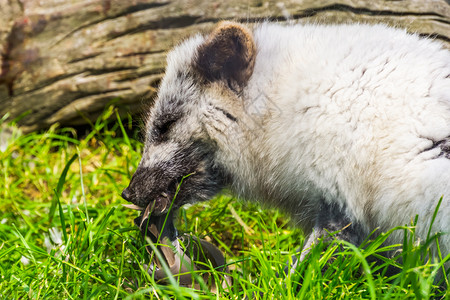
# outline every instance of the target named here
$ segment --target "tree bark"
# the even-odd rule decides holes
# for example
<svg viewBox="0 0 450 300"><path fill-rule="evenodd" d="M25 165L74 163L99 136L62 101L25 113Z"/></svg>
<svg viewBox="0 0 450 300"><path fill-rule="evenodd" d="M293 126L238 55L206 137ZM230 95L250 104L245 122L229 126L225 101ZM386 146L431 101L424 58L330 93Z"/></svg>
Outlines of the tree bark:
<svg viewBox="0 0 450 300"><path fill-rule="evenodd" d="M0 67L0 118L8 112L10 118L21 116L18 124L24 132L46 128L56 122L66 125L80 125L96 118L110 102L115 102L122 112L140 113L143 106L152 101L165 66L165 56L168 50L180 40L197 32L205 32L220 20L229 19L252 23L267 19L280 21L293 20L305 23L346 23L350 22L385 23L437 39L450 49L450 0L369 1L347 0L272 0L230 0L226 1L194 0L179 1L163 0L152 1L142 0L73 0L69 1L53 0L0 0Z"/></svg>

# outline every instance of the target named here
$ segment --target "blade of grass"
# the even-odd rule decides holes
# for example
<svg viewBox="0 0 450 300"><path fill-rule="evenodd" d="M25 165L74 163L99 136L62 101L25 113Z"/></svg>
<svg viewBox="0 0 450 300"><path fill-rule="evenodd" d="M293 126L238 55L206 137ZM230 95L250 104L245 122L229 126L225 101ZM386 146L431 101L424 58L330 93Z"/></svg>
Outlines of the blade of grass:
<svg viewBox="0 0 450 300"><path fill-rule="evenodd" d="M80 179L80 183L83 199L84 206L86 218L86 223L90 224L90 220L87 207L87 200L85 192L83 176L82 165L81 159L81 155L79 147L76 147L78 155L79 169Z"/></svg>
<svg viewBox="0 0 450 300"><path fill-rule="evenodd" d="M68 241L68 238L66 228L65 218L62 206L59 197L55 190L55 197L58 205L60 218L60 221L63 235L65 244L67 245Z"/></svg>
<svg viewBox="0 0 450 300"><path fill-rule="evenodd" d="M364 271L364 274L367 280L367 284L369 289L371 299L374 300L376 299L375 286L372 274L371 275L371 270L367 261L361 251L354 245L348 242L344 241L340 241L340 243L343 243L346 247L350 248L358 259L359 259Z"/></svg>
<svg viewBox="0 0 450 300"><path fill-rule="evenodd" d="M123 135L124 140L127 145L131 150L132 147L130 141L128 137L128 135L124 127L118 111L119 110L115 109L115 112L120 129Z"/></svg>
<svg viewBox="0 0 450 300"><path fill-rule="evenodd" d="M78 156L78 154L74 154L69 160L66 164L59 178L55 192L57 196L58 197L54 197L51 203L51 205L49 215L49 222L51 222L54 216L55 211L57 206L57 200L61 195L64 184L66 181L66 177L68 172L71 165L75 160Z"/></svg>
<svg viewBox="0 0 450 300"><path fill-rule="evenodd" d="M27 250L30 256L30 257L34 264L38 263L37 262L35 258L31 249L31 248L26 240L20 232L15 225L14 223L13 226L17 235L21 241L24 246Z"/></svg>
<svg viewBox="0 0 450 300"><path fill-rule="evenodd" d="M442 195L437 204L434 212L431 221L428 231L427 236L427 242L430 238L431 230L437 216L437 214L443 200L443 196Z"/></svg>

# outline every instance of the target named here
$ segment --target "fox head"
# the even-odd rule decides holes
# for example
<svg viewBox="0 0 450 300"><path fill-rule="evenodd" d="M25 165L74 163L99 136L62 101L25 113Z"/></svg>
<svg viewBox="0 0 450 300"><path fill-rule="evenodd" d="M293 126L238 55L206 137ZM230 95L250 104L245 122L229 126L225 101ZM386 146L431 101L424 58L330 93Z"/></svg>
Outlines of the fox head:
<svg viewBox="0 0 450 300"><path fill-rule="evenodd" d="M183 180L173 206L177 208L185 204L209 199L227 185L230 175L224 164L224 148L235 147L232 135L238 133L242 102L242 93L252 75L256 53L256 48L251 32L243 25L231 22L221 22L209 36L198 35L183 42L168 54L166 71L161 83L156 100L149 110L146 125L145 145L140 163L128 186L122 193L123 198L143 208L150 204L154 205L154 214L166 213L180 183Z"/></svg>

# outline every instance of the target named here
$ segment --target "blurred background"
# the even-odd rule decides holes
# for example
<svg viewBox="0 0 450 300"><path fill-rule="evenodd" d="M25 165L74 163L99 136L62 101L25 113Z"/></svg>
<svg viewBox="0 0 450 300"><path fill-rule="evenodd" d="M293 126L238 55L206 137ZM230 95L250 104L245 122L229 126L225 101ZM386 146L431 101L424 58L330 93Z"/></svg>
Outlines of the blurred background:
<svg viewBox="0 0 450 300"><path fill-rule="evenodd" d="M159 1L143 0L124 1L118 0L73 0L69 1L53 0L40 1L34 0L0 0L0 115L10 120L15 119L23 132L49 128L54 122L64 126L76 126L95 121L110 103L119 108L119 115L141 113L143 105L148 105L154 96L165 65L165 56L168 50L181 39L198 32L206 32L221 20L235 20L247 23L253 23L268 20L280 22L323 23L347 23L351 22L384 23L440 40L450 49L450 0L385 0L369 1L347 0L246 0L213 1L209 0Z"/></svg>

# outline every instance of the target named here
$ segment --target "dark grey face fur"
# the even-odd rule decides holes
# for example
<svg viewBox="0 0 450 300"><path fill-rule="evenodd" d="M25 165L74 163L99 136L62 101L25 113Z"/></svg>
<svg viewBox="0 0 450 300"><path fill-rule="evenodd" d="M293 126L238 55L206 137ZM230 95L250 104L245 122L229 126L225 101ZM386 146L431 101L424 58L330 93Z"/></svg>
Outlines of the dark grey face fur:
<svg viewBox="0 0 450 300"><path fill-rule="evenodd" d="M210 147L203 142L193 140L186 144L175 144L175 149L171 158L159 161L153 164L149 165L143 160L133 176L129 185L123 192L123 197L127 200L141 207L145 207L153 201L155 201L155 214L165 213L169 208L170 203L175 196L178 187L181 182L180 188L172 207L175 209L185 204L209 199L222 189L224 185L224 179L223 172L213 162L214 154ZM165 147L164 142L155 147Z"/></svg>
<svg viewBox="0 0 450 300"><path fill-rule="evenodd" d="M222 189L225 183L223 171L215 162L215 150L214 146L203 132L198 110L193 109L198 102L198 96L197 91L189 74L178 71L175 77L167 77L162 83L159 96L150 112L146 129L146 141L142 159L129 185L122 193L123 198L143 208L154 201L155 208L154 213L158 214L166 212L180 185L178 193L172 206L175 209L185 204L209 199ZM166 76L171 75L170 70Z"/></svg>
<svg viewBox="0 0 450 300"><path fill-rule="evenodd" d="M185 204L209 199L222 189L227 182L227 176L216 158L218 150L215 138L207 128L215 127L214 123L216 118L208 110L211 106L211 96L216 100L222 96L212 96L204 91L212 84L219 82L229 90L237 91L244 86L253 69L254 57L254 46L247 32L244 32L241 26L224 23L221 29L217 30L208 38L198 36L186 41L169 53L166 73L162 81L158 95L147 119L145 148L141 161L129 185L122 193L123 198L142 208L154 203L154 213L161 214L166 212L175 196L179 184L183 181L173 204L175 209ZM224 114L233 122L238 121L222 109L214 107L213 111Z"/></svg>

